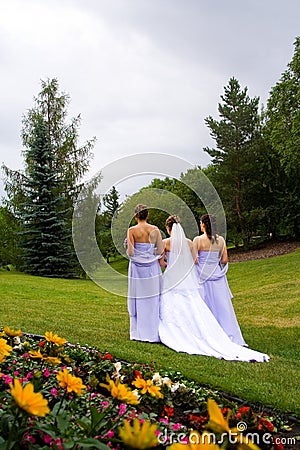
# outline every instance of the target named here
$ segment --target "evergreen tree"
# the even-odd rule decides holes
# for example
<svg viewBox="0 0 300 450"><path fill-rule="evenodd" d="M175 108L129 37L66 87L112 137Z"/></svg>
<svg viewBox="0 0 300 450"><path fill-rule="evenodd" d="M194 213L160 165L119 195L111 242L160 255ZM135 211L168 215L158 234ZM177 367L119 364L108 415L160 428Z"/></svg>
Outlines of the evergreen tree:
<svg viewBox="0 0 300 450"><path fill-rule="evenodd" d="M69 95L59 91L59 87L57 79L53 79L41 82L42 89L35 101L35 107L29 110L27 114L23 119L22 139L25 147L30 143L35 127L35 123L41 116L46 124L49 143L56 156L54 163L61 176L62 182L64 185L64 190L70 201L70 206L72 207L77 196L82 187L80 183L81 178L85 174L89 167L92 157L91 151L95 143L95 137L81 146L78 146L78 128L81 121L80 114L66 123L67 113L67 109L70 99ZM32 162L25 149L24 154L26 167L30 168Z"/></svg>
<svg viewBox="0 0 300 450"><path fill-rule="evenodd" d="M210 129L211 135L216 142L217 149L203 148L212 158L212 162L215 167L215 171L213 171L211 181L215 184L224 206L227 216L231 222L231 226L236 228L241 235L244 245L248 245L251 233L248 226L247 217L251 206L245 200L245 194L255 166L253 148L259 136L259 121L258 106L259 98L257 97L250 99L247 93L247 88L242 90L239 83L235 78L230 78L228 86L225 87L225 93L221 97L223 103L219 103L218 109L220 117L219 122L210 116L204 120Z"/></svg>
<svg viewBox="0 0 300 450"><path fill-rule="evenodd" d="M24 147L23 154L25 162L25 171L11 171L8 167L3 167L6 177L6 183L5 187L8 197L7 205L25 226L22 235L22 246L24 250L24 269L32 273L37 273L41 275L70 277L74 273L74 265L76 260L78 274L80 269L71 240L72 230L72 218L75 201L82 187L80 180L88 168L92 157L91 150L96 139L91 140L82 146L78 146L78 127L80 123L80 116L71 119L70 124L66 122L69 96L59 92L58 83L56 79L41 81L42 89L35 101L35 106L27 112L23 119L22 139Z"/></svg>
<svg viewBox="0 0 300 450"><path fill-rule="evenodd" d="M106 215L109 227L111 226L111 222L113 218L117 213L120 205L119 203L119 199L120 195L114 185L112 187L108 193L103 196L103 204L107 210L103 213Z"/></svg>
<svg viewBox="0 0 300 450"><path fill-rule="evenodd" d="M47 125L41 117L37 117L31 135L31 140L27 142L27 160L31 162L28 167L26 179L24 183L24 190L26 201L23 205L23 229L21 233L21 244L23 251L23 267L25 272L35 275L55 277L70 277L75 275L71 262L75 263L72 251L70 230L68 226L69 209L67 196L62 190L62 183L55 159L57 157L50 144Z"/></svg>

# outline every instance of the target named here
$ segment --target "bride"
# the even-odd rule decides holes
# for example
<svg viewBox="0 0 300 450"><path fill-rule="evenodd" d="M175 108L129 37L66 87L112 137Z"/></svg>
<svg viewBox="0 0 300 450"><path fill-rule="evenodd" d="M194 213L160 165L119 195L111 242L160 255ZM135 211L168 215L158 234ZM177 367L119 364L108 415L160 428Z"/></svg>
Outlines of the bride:
<svg viewBox="0 0 300 450"><path fill-rule="evenodd" d="M162 343L176 351L191 354L205 355L227 360L264 362L269 360L269 355L233 343L219 324L210 310L201 297L197 277L195 265L196 255L193 255L192 242L186 237L178 216L172 215L166 220L166 229L171 238L165 239L165 249L167 260L167 267L163 276L163 287L161 295L159 329L159 335Z"/></svg>

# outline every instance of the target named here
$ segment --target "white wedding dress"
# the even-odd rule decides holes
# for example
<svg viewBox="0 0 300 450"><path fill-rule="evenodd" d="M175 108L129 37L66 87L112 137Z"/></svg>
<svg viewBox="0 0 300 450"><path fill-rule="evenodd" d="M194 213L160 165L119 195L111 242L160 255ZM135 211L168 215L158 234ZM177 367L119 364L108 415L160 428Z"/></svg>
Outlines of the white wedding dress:
<svg viewBox="0 0 300 450"><path fill-rule="evenodd" d="M250 362L254 361L261 362L269 361L268 355L233 343L221 327L200 295L195 265L181 224L173 224L172 230L170 251L167 255L168 264L163 277L163 286L160 303L159 335L161 342L175 351L193 354L211 356L221 359Z"/></svg>

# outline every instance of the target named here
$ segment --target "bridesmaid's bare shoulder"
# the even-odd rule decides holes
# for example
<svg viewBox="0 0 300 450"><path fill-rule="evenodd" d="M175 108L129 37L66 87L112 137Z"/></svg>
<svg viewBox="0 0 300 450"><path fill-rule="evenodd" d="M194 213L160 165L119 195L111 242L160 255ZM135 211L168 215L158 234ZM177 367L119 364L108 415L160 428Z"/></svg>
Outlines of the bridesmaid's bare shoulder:
<svg viewBox="0 0 300 450"><path fill-rule="evenodd" d="M169 252L170 250L170 238L166 238L164 239L163 240L164 248L166 252Z"/></svg>

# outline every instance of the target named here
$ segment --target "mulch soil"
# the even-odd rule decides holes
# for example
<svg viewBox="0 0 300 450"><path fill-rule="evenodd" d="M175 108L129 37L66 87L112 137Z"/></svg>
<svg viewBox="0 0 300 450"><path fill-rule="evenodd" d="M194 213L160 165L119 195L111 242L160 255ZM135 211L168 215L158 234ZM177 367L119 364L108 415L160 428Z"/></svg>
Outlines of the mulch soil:
<svg viewBox="0 0 300 450"><path fill-rule="evenodd" d="M252 260L268 258L285 254L290 253L294 251L300 247L300 242L290 241L276 241L268 241L261 244L256 245L253 249L245 250L242 248L230 248L228 251L229 262L238 262Z"/></svg>

